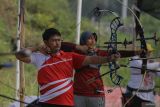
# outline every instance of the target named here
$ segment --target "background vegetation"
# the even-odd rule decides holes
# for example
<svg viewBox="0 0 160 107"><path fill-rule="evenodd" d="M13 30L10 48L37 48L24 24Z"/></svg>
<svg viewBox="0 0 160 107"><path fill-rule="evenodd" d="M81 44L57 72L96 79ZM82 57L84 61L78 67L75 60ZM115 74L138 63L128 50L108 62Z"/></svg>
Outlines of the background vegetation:
<svg viewBox="0 0 160 107"><path fill-rule="evenodd" d="M42 42L41 39L41 35L44 30L49 27L54 27L60 30L63 36L64 41L75 42L76 30L77 25L76 24L76 7L77 3L76 0L26 0L25 5L25 43L26 47L29 46L34 46L38 45ZM81 31L88 30L98 33L98 41L97 45L104 45L103 43L109 39L110 33L109 25L111 21L114 17L112 14L103 15L103 16L99 22L93 20L97 20L93 16L93 9L98 6L105 8L109 8L113 10L117 13L120 14L121 5L113 0L106 0L102 1L98 0L92 0L92 2L89 0L84 0L83 4L82 19ZM1 42L0 49L0 53L9 52L15 51L15 45L17 30L17 22L18 0L0 0L0 44ZM0 69L0 93L15 98L15 91L16 70L15 66L9 69L6 68ZM25 78L26 82L25 86L25 91L26 95L37 95L37 87L36 76L37 72L36 68L31 65L25 65ZM147 37L152 36L154 32L157 32L157 36L160 37L160 30L159 32L160 26L160 21L144 13L143 13L141 17L141 21L144 28L146 38ZM129 78L129 68L122 68L118 71L124 78L124 79L121 85L125 87ZM11 62L15 64L16 60L14 56L0 56L0 63L3 64L7 62ZM128 33L118 32L118 41L123 41L125 37L129 40L133 39L132 33ZM124 25L126 28L133 27L132 15L129 15L125 21L124 19ZM7 107L11 101L7 99L0 98L0 107ZM110 80L109 75L103 77L104 82L108 87L113 85ZM159 42L156 47L153 42L149 41L153 45L156 50L153 56L159 56ZM129 59L120 59L119 63L127 64ZM102 73L108 71L107 67L105 65L102 69ZM118 49L125 49L121 44ZM158 86L159 84L159 79L156 79ZM136 42L137 46L139 45L139 42Z"/></svg>

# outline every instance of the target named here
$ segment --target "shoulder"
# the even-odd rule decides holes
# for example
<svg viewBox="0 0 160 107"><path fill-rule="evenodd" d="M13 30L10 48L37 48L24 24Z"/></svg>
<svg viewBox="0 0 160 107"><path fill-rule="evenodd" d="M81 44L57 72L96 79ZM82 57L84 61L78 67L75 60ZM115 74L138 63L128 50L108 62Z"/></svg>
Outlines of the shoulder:
<svg viewBox="0 0 160 107"><path fill-rule="evenodd" d="M38 61L43 61L50 58L50 55L46 55L39 52L33 52L31 55L31 62Z"/></svg>
<svg viewBox="0 0 160 107"><path fill-rule="evenodd" d="M31 55L31 62L30 63L34 65L38 68L40 68L42 64L50 58L50 55L45 55L39 52L33 52Z"/></svg>
<svg viewBox="0 0 160 107"><path fill-rule="evenodd" d="M46 55L39 52L34 52L30 55L32 56L43 57L48 57L50 55Z"/></svg>

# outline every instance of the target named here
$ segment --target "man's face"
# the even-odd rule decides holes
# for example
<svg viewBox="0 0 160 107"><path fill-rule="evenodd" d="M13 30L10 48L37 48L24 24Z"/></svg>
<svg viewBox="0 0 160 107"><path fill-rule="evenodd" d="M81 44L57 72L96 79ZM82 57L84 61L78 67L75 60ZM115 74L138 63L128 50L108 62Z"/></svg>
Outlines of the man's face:
<svg viewBox="0 0 160 107"><path fill-rule="evenodd" d="M92 36L90 36L86 42L86 45L91 48L95 46L96 42L95 38L92 34Z"/></svg>
<svg viewBox="0 0 160 107"><path fill-rule="evenodd" d="M61 36L56 35L51 37L50 37L48 41L44 40L46 41L44 41L47 46L49 47L52 52L58 52L56 51L60 50L61 44L61 40L62 42Z"/></svg>

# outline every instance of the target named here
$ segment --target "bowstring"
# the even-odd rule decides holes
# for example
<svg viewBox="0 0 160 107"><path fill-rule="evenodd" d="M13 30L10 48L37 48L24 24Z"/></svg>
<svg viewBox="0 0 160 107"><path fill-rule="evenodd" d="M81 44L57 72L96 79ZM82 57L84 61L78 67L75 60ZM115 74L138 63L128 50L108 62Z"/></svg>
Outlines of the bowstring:
<svg viewBox="0 0 160 107"><path fill-rule="evenodd" d="M126 7L127 7L128 10L134 15L142 29L142 25L139 19L132 9L122 3L120 0L115 0L118 2L122 5ZM143 75L143 77L140 85L137 91L135 92L138 93L140 89L140 88L142 85L144 81L146 75L146 71ZM129 99L127 101L124 105L123 107L124 107L133 99L136 94L133 94L135 95L131 95L133 96Z"/></svg>

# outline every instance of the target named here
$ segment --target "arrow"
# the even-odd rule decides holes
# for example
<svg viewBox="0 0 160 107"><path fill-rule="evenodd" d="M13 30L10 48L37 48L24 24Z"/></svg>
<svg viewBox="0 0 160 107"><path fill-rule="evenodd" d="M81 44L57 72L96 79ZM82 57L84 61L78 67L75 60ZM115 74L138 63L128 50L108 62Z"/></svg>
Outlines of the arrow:
<svg viewBox="0 0 160 107"><path fill-rule="evenodd" d="M11 55L15 55L15 52L9 52L7 53L0 53L0 56L4 56Z"/></svg>
<svg viewBox="0 0 160 107"><path fill-rule="evenodd" d="M0 64L0 69L3 68L9 68L13 67L13 64L11 63L3 63L5 64Z"/></svg>
<svg viewBox="0 0 160 107"><path fill-rule="evenodd" d="M120 68L121 67L133 68L138 69L143 69L138 67L132 66L131 66L120 64ZM149 72L155 72L153 73L157 72L160 72L159 70L155 70L147 69L148 68L144 69L147 70Z"/></svg>
<svg viewBox="0 0 160 107"><path fill-rule="evenodd" d="M134 58L127 59L130 61L137 60L150 59L156 59L160 58L160 57L153 57L151 58L144 58L132 59Z"/></svg>

